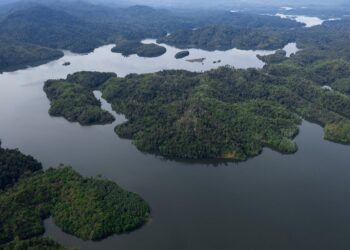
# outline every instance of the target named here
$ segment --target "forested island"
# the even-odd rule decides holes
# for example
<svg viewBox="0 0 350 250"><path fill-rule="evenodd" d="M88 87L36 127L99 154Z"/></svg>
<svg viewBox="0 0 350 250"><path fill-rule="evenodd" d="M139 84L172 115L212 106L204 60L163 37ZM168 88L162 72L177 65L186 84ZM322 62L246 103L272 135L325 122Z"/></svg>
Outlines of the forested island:
<svg viewBox="0 0 350 250"><path fill-rule="evenodd" d="M23 155L17 150L2 149L0 143L0 179L4 185L0 186L0 249L65 249L61 246L47 238L41 236L44 232L43 220L51 216L56 224L64 231L85 240L98 240L113 234L118 234L138 228L148 220L150 210L146 202L136 194L125 191L113 182L98 178L85 178L74 171L71 167L62 166L43 171L40 163L30 156ZM7 180L4 184L3 180Z"/></svg>
<svg viewBox="0 0 350 250"><path fill-rule="evenodd" d="M186 57L190 55L190 52L188 51L181 51L175 54L175 56L176 59L181 59Z"/></svg>
<svg viewBox="0 0 350 250"><path fill-rule="evenodd" d="M163 47L156 44L144 44L138 41L119 40L118 42L117 40L115 47L112 48L112 52L117 53L122 53L123 56L129 56L135 54L141 57L158 57L166 53L166 48Z"/></svg>

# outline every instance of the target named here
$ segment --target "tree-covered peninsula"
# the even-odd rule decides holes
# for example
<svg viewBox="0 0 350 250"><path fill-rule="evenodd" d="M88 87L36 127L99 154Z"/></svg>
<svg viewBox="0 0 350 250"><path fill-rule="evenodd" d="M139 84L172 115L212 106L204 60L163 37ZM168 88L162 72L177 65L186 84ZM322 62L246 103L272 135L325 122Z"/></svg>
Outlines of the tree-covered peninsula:
<svg viewBox="0 0 350 250"><path fill-rule="evenodd" d="M146 202L138 195L124 190L116 184L108 180L92 178L84 178L69 167L61 166L57 168L51 168L45 171L41 171L41 164L36 169L23 176L10 186L0 189L0 249L65 249L51 240L41 236L44 232L43 220L51 216L56 224L66 232L85 240L98 240L113 234L118 234L138 228L148 220L150 210ZM13 152L7 149L0 149L0 159L8 158L7 162L11 162L14 169L22 169L18 172L22 173L33 166L33 159L29 156L22 155L19 151ZM1 178L8 175L1 170Z"/></svg>
<svg viewBox="0 0 350 250"><path fill-rule="evenodd" d="M10 71L28 67L29 66L35 66L54 60L58 59L64 55L61 51L34 45L18 43L14 43L7 41L0 41L0 73L4 71Z"/></svg>
<svg viewBox="0 0 350 250"><path fill-rule="evenodd" d="M78 122L82 125L87 125L106 124L111 123L115 120L114 116L107 111L102 110L100 101L96 99L91 89L94 89L102 81L103 82L113 75L108 73L102 74L98 74L98 78L93 72L84 74L84 72L82 73L73 75L69 75L67 81L63 80L51 80L46 82L44 86L44 90L51 103L49 114L53 116L62 116L72 122ZM88 74L89 78L89 82L85 82L85 74Z"/></svg>

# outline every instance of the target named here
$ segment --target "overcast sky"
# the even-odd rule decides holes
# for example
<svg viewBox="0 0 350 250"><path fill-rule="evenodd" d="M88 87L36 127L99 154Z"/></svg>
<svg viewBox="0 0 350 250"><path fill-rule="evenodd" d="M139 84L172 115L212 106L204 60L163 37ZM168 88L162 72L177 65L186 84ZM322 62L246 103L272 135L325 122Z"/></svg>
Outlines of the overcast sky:
<svg viewBox="0 0 350 250"><path fill-rule="evenodd" d="M206 5L233 5L239 3L257 3L261 5L263 4L284 5L295 5L318 4L328 4L326 5L344 3L350 1L350 0L263 0L265 1L257 0L99 0L102 1L109 1L117 3L121 1L127 2L131 3L131 2L139 4L152 5L175 5L179 6L184 5L199 5L197 6Z"/></svg>
<svg viewBox="0 0 350 250"><path fill-rule="evenodd" d="M131 5L139 4L163 7L165 6L182 7L211 7L236 6L241 4L243 5L247 4L270 5L286 6L295 5L299 5L299 6L311 4L321 5L338 5L344 3L350 3L350 0L262 0L264 1L258 0L86 0L94 3L103 2L111 2L116 4ZM0 3L5 3L19 1L21 0L0 0ZM26 1L37 1L35 0L23 0ZM70 1L68 0L56 0L59 1ZM36 0L41 1L43 0Z"/></svg>

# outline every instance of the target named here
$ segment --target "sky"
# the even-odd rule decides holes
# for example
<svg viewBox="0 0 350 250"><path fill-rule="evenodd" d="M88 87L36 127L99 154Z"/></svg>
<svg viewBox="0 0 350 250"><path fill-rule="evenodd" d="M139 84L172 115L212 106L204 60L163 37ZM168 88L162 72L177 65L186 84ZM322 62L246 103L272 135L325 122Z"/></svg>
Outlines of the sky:
<svg viewBox="0 0 350 250"><path fill-rule="evenodd" d="M131 3L132 2L137 4L154 5L173 5L177 6L186 5L199 5L197 6L206 5L224 5L245 4L257 4L264 5L262 4L281 5L297 5L318 4L331 5L335 4L339 4L343 3L350 2L350 0L263 0L265 1L257 0L94 0L97 1L108 1L116 3L123 1Z"/></svg>
<svg viewBox="0 0 350 250"><path fill-rule="evenodd" d="M307 5L311 4L322 5L337 5L346 3L350 4L350 0L263 0L265 1L257 0L86 0L95 3L99 3L99 2L119 4L126 5L133 5L138 4L165 7L163 6L180 7L216 7L233 6L250 4L265 5L290 6L290 5L299 6ZM0 0L0 3L9 3L18 1L20 0ZM34 0L28 0L31 1L36 1ZM70 1L68 0L62 0L65 1Z"/></svg>

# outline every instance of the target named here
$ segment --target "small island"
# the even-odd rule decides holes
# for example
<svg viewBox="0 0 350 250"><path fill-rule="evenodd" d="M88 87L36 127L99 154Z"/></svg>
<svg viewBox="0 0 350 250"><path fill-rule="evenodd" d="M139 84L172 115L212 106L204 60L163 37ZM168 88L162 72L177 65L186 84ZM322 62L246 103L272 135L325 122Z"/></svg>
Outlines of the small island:
<svg viewBox="0 0 350 250"><path fill-rule="evenodd" d="M194 63L202 63L207 59L205 58L196 58L194 59L190 59L186 60L187 62Z"/></svg>
<svg viewBox="0 0 350 250"><path fill-rule="evenodd" d="M166 48L153 43L151 44L144 44L139 41L131 40L118 40L116 43L115 47L112 48L112 52L117 53L122 53L123 56L129 56L135 54L139 56L140 57L158 57L166 53Z"/></svg>
<svg viewBox="0 0 350 250"><path fill-rule="evenodd" d="M29 249L25 246L37 247L34 249L66 249L53 241L42 236L45 230L43 220L52 216L55 223L64 231L85 240L99 240L114 234L119 234L136 229L148 221L150 209L146 202L137 194L126 191L113 182L99 178L84 178L70 167L62 166L43 171L40 163L30 156L25 156L16 150L2 149L0 144L0 180L9 179L0 189L0 248L9 250L21 246L21 249ZM17 174L13 171L9 176L8 172L9 166L16 170ZM36 166L33 170L33 163Z"/></svg>
<svg viewBox="0 0 350 250"><path fill-rule="evenodd" d="M188 51L181 51L177 53L176 52L175 58L177 59L181 59L186 57L190 55L190 52Z"/></svg>

